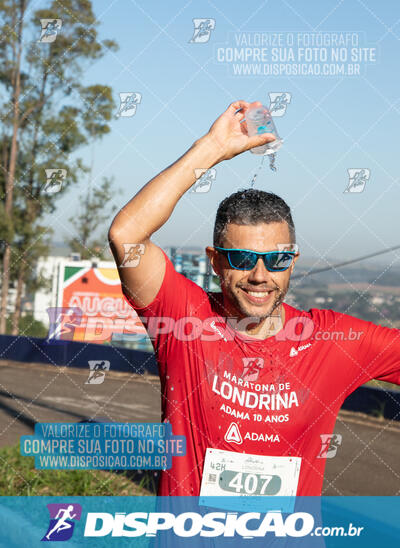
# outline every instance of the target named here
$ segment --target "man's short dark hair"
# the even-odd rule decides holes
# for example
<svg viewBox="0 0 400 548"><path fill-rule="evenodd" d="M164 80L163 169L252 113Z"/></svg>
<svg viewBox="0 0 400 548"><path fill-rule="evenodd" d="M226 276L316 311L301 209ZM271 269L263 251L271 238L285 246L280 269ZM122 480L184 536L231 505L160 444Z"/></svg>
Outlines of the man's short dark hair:
<svg viewBox="0 0 400 548"><path fill-rule="evenodd" d="M289 229L291 243L296 243L295 229L290 209L286 202L276 194L254 189L246 189L234 193L223 200L219 205L216 216L214 231L213 245L222 247L227 225L231 223L242 225L256 225L260 223L287 222Z"/></svg>

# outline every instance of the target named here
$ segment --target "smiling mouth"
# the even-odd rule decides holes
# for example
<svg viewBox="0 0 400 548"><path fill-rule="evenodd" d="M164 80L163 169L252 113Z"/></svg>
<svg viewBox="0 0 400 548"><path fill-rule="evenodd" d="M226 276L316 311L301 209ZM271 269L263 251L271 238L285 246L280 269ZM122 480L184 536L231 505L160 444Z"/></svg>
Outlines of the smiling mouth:
<svg viewBox="0 0 400 548"><path fill-rule="evenodd" d="M243 288L239 288L246 294L246 298L250 301L254 303L261 303L265 302L269 299L271 294L276 290L274 289L265 291L255 290L251 290Z"/></svg>

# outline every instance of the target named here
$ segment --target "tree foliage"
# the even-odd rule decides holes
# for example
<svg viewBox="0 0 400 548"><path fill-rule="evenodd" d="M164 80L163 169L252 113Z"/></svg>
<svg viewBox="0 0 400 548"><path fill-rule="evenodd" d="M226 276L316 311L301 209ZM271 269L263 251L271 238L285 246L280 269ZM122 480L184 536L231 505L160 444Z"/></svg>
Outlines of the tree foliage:
<svg viewBox="0 0 400 548"><path fill-rule="evenodd" d="M11 280L33 288L39 282L34 273L38 257L47 253L52 227L43 225L43 216L53 214L55 229L64 219L57 220L54 214L58 200L76 184L89 170L76 154L79 149L104 136L110 131L109 123L115 106L111 88L104 84L83 85L86 69L110 50L116 50L117 46L113 40L99 40L98 29L99 23L94 16L91 0L67 0L50 2L48 8L31 11L35 6L30 0L0 0L0 115L2 119L0 134L0 225L2 244L0 250L2 261L2 288L0 332L4 332L8 287ZM41 19L62 19L62 26L52 43L40 43ZM46 192L46 169L67 169L67 175L58 193Z"/></svg>
<svg viewBox="0 0 400 548"><path fill-rule="evenodd" d="M68 242L72 251L79 253L82 259L90 259L94 257L101 259L106 259L106 252L107 248L104 244L107 240L106 230L104 226L108 227L111 215L116 210L116 206L110 206L109 203L115 191L113 189L113 180L108 178L103 178L102 184L94 189L92 193L86 192L80 199L81 206L77 214L70 218L70 222L75 228L76 234L80 236L71 238ZM105 221L108 221L105 225Z"/></svg>

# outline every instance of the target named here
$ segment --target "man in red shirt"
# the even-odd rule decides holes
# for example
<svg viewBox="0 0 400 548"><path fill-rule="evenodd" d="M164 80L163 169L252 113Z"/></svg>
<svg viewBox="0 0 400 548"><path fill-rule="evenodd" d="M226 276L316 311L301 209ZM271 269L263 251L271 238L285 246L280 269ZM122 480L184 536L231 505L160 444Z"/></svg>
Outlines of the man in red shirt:
<svg viewBox="0 0 400 548"><path fill-rule="evenodd" d="M173 457L173 467L161 473L158 495L321 495L325 463L321 449L334 428L336 417L345 398L359 386L371 379L376 378L400 384L400 331L381 326L330 310L298 310L284 302L298 253L293 222L288 204L274 194L251 189L232 194L219 205L215 223L213 247L207 247L207 254L221 282L221 293L208 293L175 270L169 257L149 239L169 218L179 199L195 182L195 169L211 167L252 148L274 140L270 133L248 137L243 118L251 104L236 100L214 123L207 134L195 142L187 152L143 187L116 216L109 230L109 240L118 268L125 297L147 325L156 352L162 389L162 419L171 423L173 434L186 436L186 457Z"/></svg>

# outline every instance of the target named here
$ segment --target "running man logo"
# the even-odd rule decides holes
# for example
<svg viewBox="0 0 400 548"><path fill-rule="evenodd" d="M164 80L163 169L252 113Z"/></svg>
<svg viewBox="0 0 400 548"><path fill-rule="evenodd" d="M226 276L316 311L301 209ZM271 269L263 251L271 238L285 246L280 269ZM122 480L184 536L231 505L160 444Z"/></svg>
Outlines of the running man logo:
<svg viewBox="0 0 400 548"><path fill-rule="evenodd" d="M82 511L81 505L76 503L70 504L51 503L47 505L50 516L50 522L46 534L40 541L66 541L71 538L74 530L75 522L74 520L80 520Z"/></svg>
<svg viewBox="0 0 400 548"><path fill-rule="evenodd" d="M297 390L297 394L298 402L301 404L305 403L310 396L310 389L305 387L302 387Z"/></svg>
<svg viewBox="0 0 400 548"><path fill-rule="evenodd" d="M40 19L41 25L41 34L38 42L43 43L50 43L55 41L57 36L58 30L60 30L62 25L62 19Z"/></svg>
<svg viewBox="0 0 400 548"><path fill-rule="evenodd" d="M232 422L228 428L224 437L224 440L229 443L235 443L239 445L243 443L243 441L238 425L234 422Z"/></svg>
<svg viewBox="0 0 400 548"><path fill-rule="evenodd" d="M145 244L127 243L123 243L125 255L120 267L137 267L140 261L141 255L143 255L145 251Z"/></svg>
<svg viewBox="0 0 400 548"><path fill-rule="evenodd" d="M204 43L208 42L212 31L215 27L215 20L211 18L206 19L204 18L195 18L192 19L194 26L194 32L192 37L189 43Z"/></svg>
<svg viewBox="0 0 400 548"><path fill-rule="evenodd" d="M191 192L198 193L205 193L209 191L211 187L212 182L216 179L216 168L211 168L207 170L206 168L199 168L194 170L195 173L196 181L191 190Z"/></svg>
<svg viewBox="0 0 400 548"><path fill-rule="evenodd" d="M254 382L258 379L260 372L264 365L264 359L260 357L253 357L249 358L242 358L244 368L241 377L244 380L250 382Z"/></svg>
<svg viewBox="0 0 400 548"><path fill-rule="evenodd" d="M43 188L43 191L48 194L53 194L59 192L66 177L67 173L66 169L53 168L49 169L45 169L46 177L46 182Z"/></svg>
<svg viewBox="0 0 400 548"><path fill-rule="evenodd" d="M348 184L343 193L358 193L363 192L367 182L370 178L370 170L366 168L350 168L346 171L348 171L349 179Z"/></svg>
<svg viewBox="0 0 400 548"><path fill-rule="evenodd" d="M120 100L120 104L119 109L116 115L116 118L125 117L131 117L136 113L137 105L141 102L142 94L138 92L119 92Z"/></svg>
<svg viewBox="0 0 400 548"><path fill-rule="evenodd" d="M336 455L338 448L342 442L342 434L320 434L321 442L321 448L317 458L332 458Z"/></svg>
<svg viewBox="0 0 400 548"><path fill-rule="evenodd" d="M46 309L49 316L49 323L50 323L48 335L46 340L47 344L51 344L64 343L73 340L75 328L80 326L81 324L83 312L81 308L77 307L50 307Z"/></svg>
<svg viewBox="0 0 400 548"><path fill-rule="evenodd" d="M107 360L91 360L88 362L90 369L89 377L84 384L103 384L105 377L105 372L110 370L110 362Z"/></svg>
<svg viewBox="0 0 400 548"><path fill-rule="evenodd" d="M284 115L286 111L288 105L291 101L291 93L287 92L269 92L270 104L269 109L272 116L276 117L280 117Z"/></svg>

